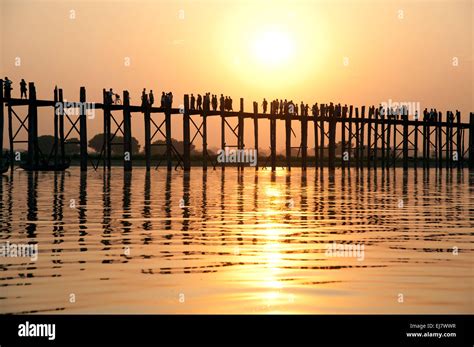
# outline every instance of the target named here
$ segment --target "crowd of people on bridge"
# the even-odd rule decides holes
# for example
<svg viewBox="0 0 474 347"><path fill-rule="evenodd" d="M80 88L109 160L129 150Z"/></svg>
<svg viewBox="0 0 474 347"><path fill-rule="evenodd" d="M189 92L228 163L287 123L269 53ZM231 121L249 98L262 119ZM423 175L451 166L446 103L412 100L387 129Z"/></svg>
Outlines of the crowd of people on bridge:
<svg viewBox="0 0 474 347"><path fill-rule="evenodd" d="M217 94L212 94L208 92L202 95L200 94L195 95L191 93L190 102L190 110L205 111L224 111L228 112L233 111L233 101L231 97L220 94L219 99ZM263 114L266 114L268 110L272 115L282 115L309 116L309 105L302 102L299 104L287 99L275 99L269 102L264 97L262 104ZM315 103L311 108L311 114L315 117L348 117L349 108L346 104L342 105L331 102L328 104L321 104ZM376 110L375 106L369 106L369 113L373 115L378 115L385 116L389 119L400 119L400 117L408 115L409 111L405 105L394 107L384 107L380 104ZM426 107L423 112L423 121L435 122L441 119L442 113L432 108L429 112ZM154 95L152 89L148 94L145 87L143 89L141 99L141 105L143 108L148 107L152 107L154 103ZM109 104L121 104L120 96L110 88L107 92L104 88L104 94L105 102ZM172 92L162 92L160 106L162 108L172 108L173 98ZM13 82L6 76L4 79L0 79L3 83L4 93L4 99L11 99ZM22 78L20 82L20 99L28 98L27 82ZM458 110L455 115L452 111L447 113L447 121L452 122L460 115ZM418 121L418 111L415 110L414 119ZM350 110L352 113L352 105Z"/></svg>

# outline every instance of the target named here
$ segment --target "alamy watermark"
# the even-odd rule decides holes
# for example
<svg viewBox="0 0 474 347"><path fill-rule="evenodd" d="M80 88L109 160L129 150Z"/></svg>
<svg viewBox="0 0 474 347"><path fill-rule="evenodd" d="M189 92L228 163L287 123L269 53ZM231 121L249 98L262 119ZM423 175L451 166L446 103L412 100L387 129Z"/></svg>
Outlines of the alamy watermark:
<svg viewBox="0 0 474 347"><path fill-rule="evenodd" d="M413 101L394 101L390 98L388 101L384 101L380 103L379 111L380 115L396 116L403 115L413 115L415 120L417 120L420 113L420 103Z"/></svg>
<svg viewBox="0 0 474 347"><path fill-rule="evenodd" d="M352 257L357 258L358 261L363 261L365 257L365 253L364 248L366 247L362 244L339 244L334 242L331 244L326 244L326 250L325 255L328 257Z"/></svg>
<svg viewBox="0 0 474 347"><path fill-rule="evenodd" d="M90 119L95 119L95 107L94 103L86 102L70 102L64 101L66 102L57 102L55 105L56 115L65 114L69 116L75 115L73 116L78 116L84 114Z"/></svg>
<svg viewBox="0 0 474 347"><path fill-rule="evenodd" d="M11 243L7 241L6 243L0 244L0 257L19 257L30 258L31 261L36 261L38 258L38 244L19 244Z"/></svg>
<svg viewBox="0 0 474 347"><path fill-rule="evenodd" d="M217 161L220 163L248 163L252 166L255 167L257 163L258 152L257 149L230 149L228 146L223 149L219 149L217 152Z"/></svg>

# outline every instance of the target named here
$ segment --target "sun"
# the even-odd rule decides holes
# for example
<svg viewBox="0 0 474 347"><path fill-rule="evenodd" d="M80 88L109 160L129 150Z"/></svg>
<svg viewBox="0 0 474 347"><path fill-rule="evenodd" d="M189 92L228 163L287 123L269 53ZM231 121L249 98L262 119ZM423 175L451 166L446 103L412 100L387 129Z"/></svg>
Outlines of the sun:
<svg viewBox="0 0 474 347"><path fill-rule="evenodd" d="M294 54L295 48L294 42L289 33L275 29L271 29L260 32L256 35L252 45L252 48L256 61L265 66L270 67L283 66L289 64Z"/></svg>

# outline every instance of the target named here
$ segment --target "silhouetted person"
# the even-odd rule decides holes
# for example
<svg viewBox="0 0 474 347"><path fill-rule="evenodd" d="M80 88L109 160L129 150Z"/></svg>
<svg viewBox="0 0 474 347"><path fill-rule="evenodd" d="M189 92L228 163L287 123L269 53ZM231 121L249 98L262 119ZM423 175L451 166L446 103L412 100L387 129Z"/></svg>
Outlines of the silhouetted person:
<svg viewBox="0 0 474 347"><path fill-rule="evenodd" d="M264 97L263 103L262 101L263 113L266 114L267 108L268 103Z"/></svg>
<svg viewBox="0 0 474 347"><path fill-rule="evenodd" d="M210 93L206 93L204 96L203 101L204 110L207 111L211 110L210 109Z"/></svg>
<svg viewBox="0 0 474 347"><path fill-rule="evenodd" d="M153 92L154 91L150 90L149 97L149 103L151 107L154 103L154 97Z"/></svg>
<svg viewBox="0 0 474 347"><path fill-rule="evenodd" d="M12 82L7 78L9 77L5 77L4 83L5 97L6 99L10 99L11 97L11 92L13 88L12 87Z"/></svg>
<svg viewBox="0 0 474 347"><path fill-rule="evenodd" d="M319 115L319 110L318 103L315 103L312 108L312 113L314 117L318 117Z"/></svg>
<svg viewBox="0 0 474 347"><path fill-rule="evenodd" d="M304 116L308 116L309 112L309 104L307 104L306 103L305 108Z"/></svg>
<svg viewBox="0 0 474 347"><path fill-rule="evenodd" d="M169 92L167 95L167 105L170 109L172 106L173 100L173 96L172 92Z"/></svg>
<svg viewBox="0 0 474 347"><path fill-rule="evenodd" d="M213 95L212 98L212 107L213 111L216 111L217 109L218 103L217 99L217 95Z"/></svg>
<svg viewBox="0 0 474 347"><path fill-rule="evenodd" d="M221 94L220 99L220 110L223 111L225 110L225 99L223 95L224 94Z"/></svg>
<svg viewBox="0 0 474 347"><path fill-rule="evenodd" d="M232 103L233 101L231 97L229 97L229 111L233 111L233 107Z"/></svg>
<svg viewBox="0 0 474 347"><path fill-rule="evenodd" d="M199 93L197 99L197 108L198 110L202 110L202 97Z"/></svg>
<svg viewBox="0 0 474 347"><path fill-rule="evenodd" d="M190 103L190 108L191 110L195 110L195 104L196 100L193 94L191 94Z"/></svg>
<svg viewBox="0 0 474 347"><path fill-rule="evenodd" d="M107 94L108 102L109 104L113 104L114 103L114 99L113 98L115 94L114 93L112 88L110 88Z"/></svg>
<svg viewBox="0 0 474 347"><path fill-rule="evenodd" d="M25 99L27 98L27 84L23 78L20 83L21 98L22 100L24 95Z"/></svg>
<svg viewBox="0 0 474 347"><path fill-rule="evenodd" d="M145 105L146 107L148 103L148 97L146 93L146 89L144 87L143 89L141 99L142 103L141 105L144 109Z"/></svg>
<svg viewBox="0 0 474 347"><path fill-rule="evenodd" d="M167 96L166 98L165 92L162 92L160 104L161 108L164 108L165 107Z"/></svg>

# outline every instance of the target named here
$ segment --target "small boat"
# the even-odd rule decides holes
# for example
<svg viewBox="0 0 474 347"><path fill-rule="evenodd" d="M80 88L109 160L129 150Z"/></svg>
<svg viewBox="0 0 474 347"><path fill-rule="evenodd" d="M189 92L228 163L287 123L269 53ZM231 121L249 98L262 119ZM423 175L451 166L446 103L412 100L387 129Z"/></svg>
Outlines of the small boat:
<svg viewBox="0 0 474 347"><path fill-rule="evenodd" d="M20 163L20 166L23 170L28 171L63 171L69 168L70 166L70 160L66 160L65 162L59 163L56 166L54 163L48 162L42 162L37 165L33 164L29 164L25 162Z"/></svg>

